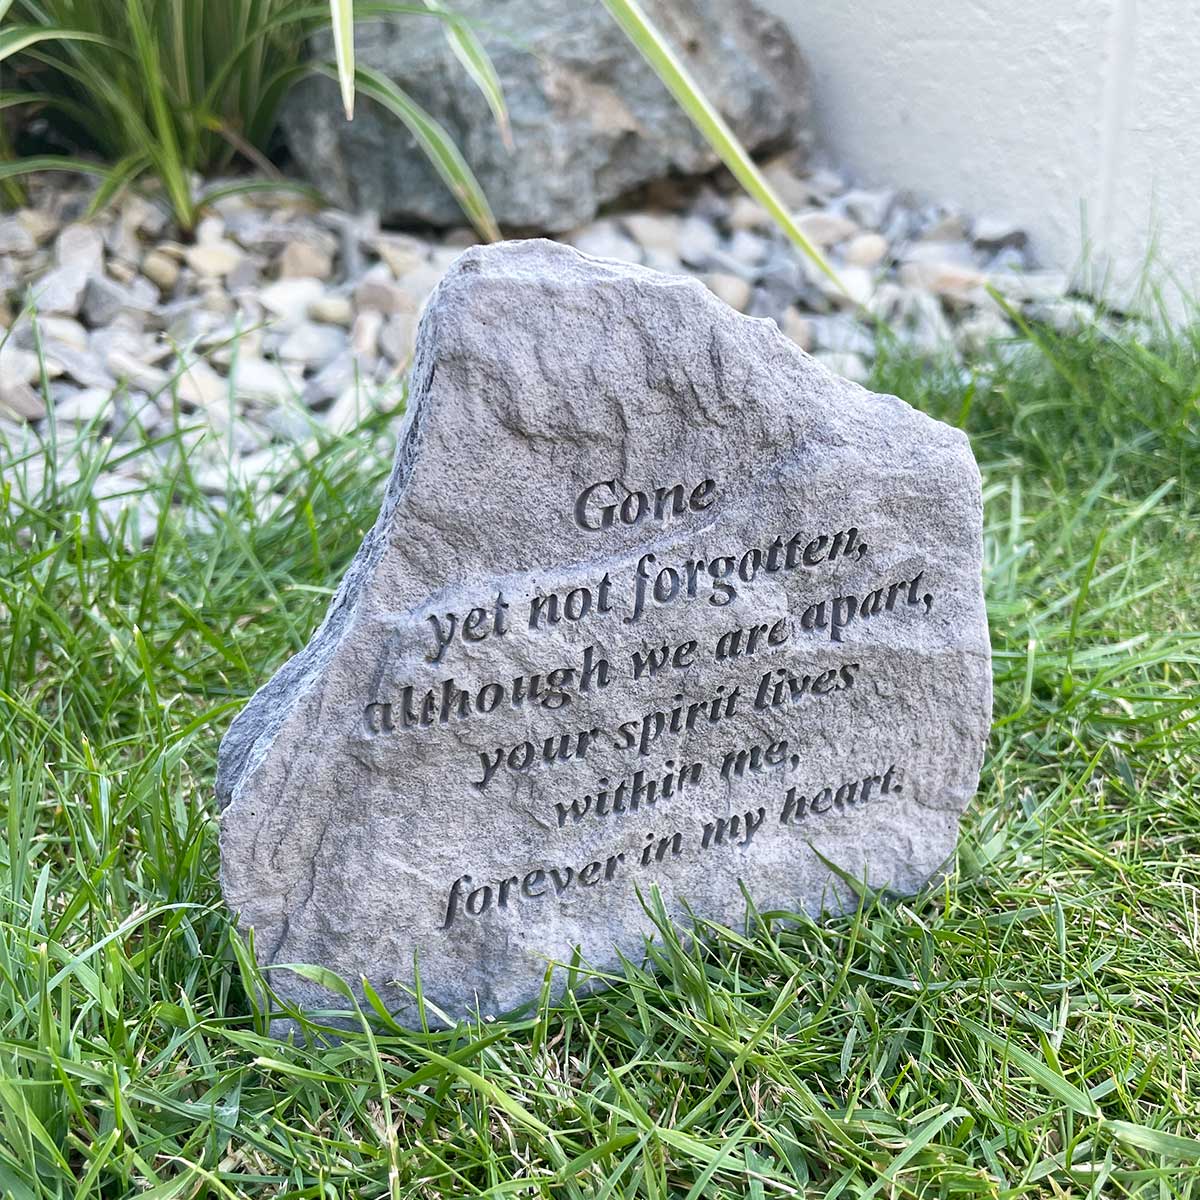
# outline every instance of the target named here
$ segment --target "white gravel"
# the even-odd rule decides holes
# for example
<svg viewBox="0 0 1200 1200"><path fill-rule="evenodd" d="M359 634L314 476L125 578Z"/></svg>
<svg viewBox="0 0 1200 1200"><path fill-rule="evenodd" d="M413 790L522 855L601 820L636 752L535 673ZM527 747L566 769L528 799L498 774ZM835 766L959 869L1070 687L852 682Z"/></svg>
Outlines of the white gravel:
<svg viewBox="0 0 1200 1200"><path fill-rule="evenodd" d="M50 416L41 386L40 345L58 428L94 424L98 432L118 437L132 412L152 431L182 410L200 445L206 428L215 434L213 471L262 469L264 453L307 443L318 429L344 429L371 408L386 409L398 403L421 308L450 261L476 238L468 228L433 236L382 230L372 216L313 209L284 191L220 199L186 244L159 207L133 194L84 221L89 193L56 178L36 183L31 207L0 218L0 447L45 435ZM697 275L726 303L753 316L774 319L799 345L848 378L866 379L875 350L875 321L923 354L970 357L1013 331L991 288L1039 319L1065 330L1098 318L1089 303L1071 295L1064 274L1034 270L1024 232L994 215L975 221L944 205L920 205L892 191L859 189L828 168L799 173L780 159L766 169L804 234L825 252L840 281L836 284L800 255L753 199L702 186L673 210L641 210L602 217L565 238L585 252Z"/></svg>

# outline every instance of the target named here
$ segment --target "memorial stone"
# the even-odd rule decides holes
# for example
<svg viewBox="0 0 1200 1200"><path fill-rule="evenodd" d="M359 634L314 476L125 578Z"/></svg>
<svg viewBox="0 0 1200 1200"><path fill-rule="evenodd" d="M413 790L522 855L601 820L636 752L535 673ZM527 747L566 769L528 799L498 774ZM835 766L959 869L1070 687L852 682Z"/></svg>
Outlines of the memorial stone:
<svg viewBox="0 0 1200 1200"><path fill-rule="evenodd" d="M357 986L365 976L402 1021L415 1022L414 960L427 998L452 1018L509 1011L537 997L550 960L614 967L619 952L638 959L652 927L642 901L657 886L670 912L740 923L749 893L760 908L838 912L856 899L842 874L906 894L922 887L953 855L960 815L975 791L991 715L990 652L981 587L981 480L964 434L888 397L832 376L769 323L736 314L695 281L587 256L548 241L524 241L467 249L434 292L420 325L405 421L381 510L310 643L255 695L222 741L218 773L223 889L265 964L317 963ZM272 982L288 999L317 1008L342 1003L309 978L278 970Z"/></svg>

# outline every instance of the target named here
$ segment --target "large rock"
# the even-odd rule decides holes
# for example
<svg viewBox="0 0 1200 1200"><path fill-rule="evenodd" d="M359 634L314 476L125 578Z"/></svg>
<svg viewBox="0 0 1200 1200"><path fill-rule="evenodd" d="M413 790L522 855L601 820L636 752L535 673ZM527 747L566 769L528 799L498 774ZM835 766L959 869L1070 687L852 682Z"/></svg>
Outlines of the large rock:
<svg viewBox="0 0 1200 1200"><path fill-rule="evenodd" d="M416 1018L408 986L416 955L426 996L450 1016L505 1011L538 996L548 960L568 960L575 945L594 966L616 968L618 952L638 958L650 925L638 894L658 885L670 910L738 924L744 915L743 881L760 908L819 911L854 903L833 868L906 893L920 888L953 852L960 814L975 789L990 718L990 655L981 588L980 476L963 433L829 374L768 322L740 317L698 283L535 241L467 250L432 296L420 328L408 410L382 508L312 641L253 698L224 737L219 758L223 887L266 964L316 962L354 983L366 975L405 1021ZM331 996L299 975L277 970L273 983L291 1000L326 1007Z"/></svg>
<svg viewBox="0 0 1200 1200"><path fill-rule="evenodd" d="M510 110L515 148L506 149L485 101L448 48L438 19L413 16L360 23L356 38L359 61L396 81L449 130L484 187L499 223L508 229L567 230L591 218L600 206L643 184L671 175L704 172L716 165L716 158L600 2L572 5L556 0L456 0L453 10L472 21L495 64ZM386 221L462 225L463 214L400 121L370 99L360 98L354 122L345 122L336 84L314 77L296 88L285 105L282 124L295 161L324 193L345 207L378 211ZM807 135L808 109L807 73L795 44L781 23L745 0L652 0L646 6L746 145L753 148L782 146ZM329 42L318 39L317 54L328 54Z"/></svg>

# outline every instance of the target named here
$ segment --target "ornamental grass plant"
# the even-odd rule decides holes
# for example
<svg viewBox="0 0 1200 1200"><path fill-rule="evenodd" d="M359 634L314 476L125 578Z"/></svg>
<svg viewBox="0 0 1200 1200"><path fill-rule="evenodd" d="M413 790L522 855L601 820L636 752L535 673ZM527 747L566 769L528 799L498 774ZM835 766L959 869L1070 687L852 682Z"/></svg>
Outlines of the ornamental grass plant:
<svg viewBox="0 0 1200 1200"><path fill-rule="evenodd" d="M39 113L74 153L17 157L11 141L0 174L5 181L46 169L84 171L102 178L93 206L98 206L124 187L139 181L160 192L184 233L194 228L204 206L221 194L267 187L311 190L282 176L270 159L279 108L289 88L306 73L335 71L334 64L308 56L309 37L330 25L330 6L317 0L0 0L0 68L5 69L0 105L24 123ZM481 234L496 236L495 225L480 187L447 132L394 83L374 72L358 72L359 90L395 113L412 131ZM470 76L499 104L489 61L469 27L441 10L421 4L373 3L360 6L361 14L441 21L460 57L471 64ZM230 170L235 164L256 169L255 177L214 188L205 187L203 180Z"/></svg>

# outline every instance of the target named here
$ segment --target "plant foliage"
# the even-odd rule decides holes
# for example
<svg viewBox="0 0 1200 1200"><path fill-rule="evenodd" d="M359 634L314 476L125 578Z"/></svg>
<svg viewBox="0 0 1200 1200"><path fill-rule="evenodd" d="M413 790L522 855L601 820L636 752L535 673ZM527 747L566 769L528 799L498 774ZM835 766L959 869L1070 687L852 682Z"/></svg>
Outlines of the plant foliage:
<svg viewBox="0 0 1200 1200"><path fill-rule="evenodd" d="M337 69L353 71L353 49L343 0L324 5L315 0L12 0L9 8L0 0L0 63L7 66L11 84L0 96L0 106L45 109L75 145L95 151L106 164L99 202L143 175L157 180L182 227L193 227L205 200L194 178L227 170L236 158L249 160L286 187L266 156L283 98L295 81L327 64L304 58L308 37L332 24ZM495 226L482 191L445 130L390 80L375 80L369 93L422 131L418 139L442 172L451 171L452 189L482 233L495 237ZM471 77L503 115L486 54L464 23L430 4L380 3L361 5L364 15L399 15L442 22L457 54L475 64ZM10 177L49 167L79 169L77 159L45 157L5 164L0 176Z"/></svg>

